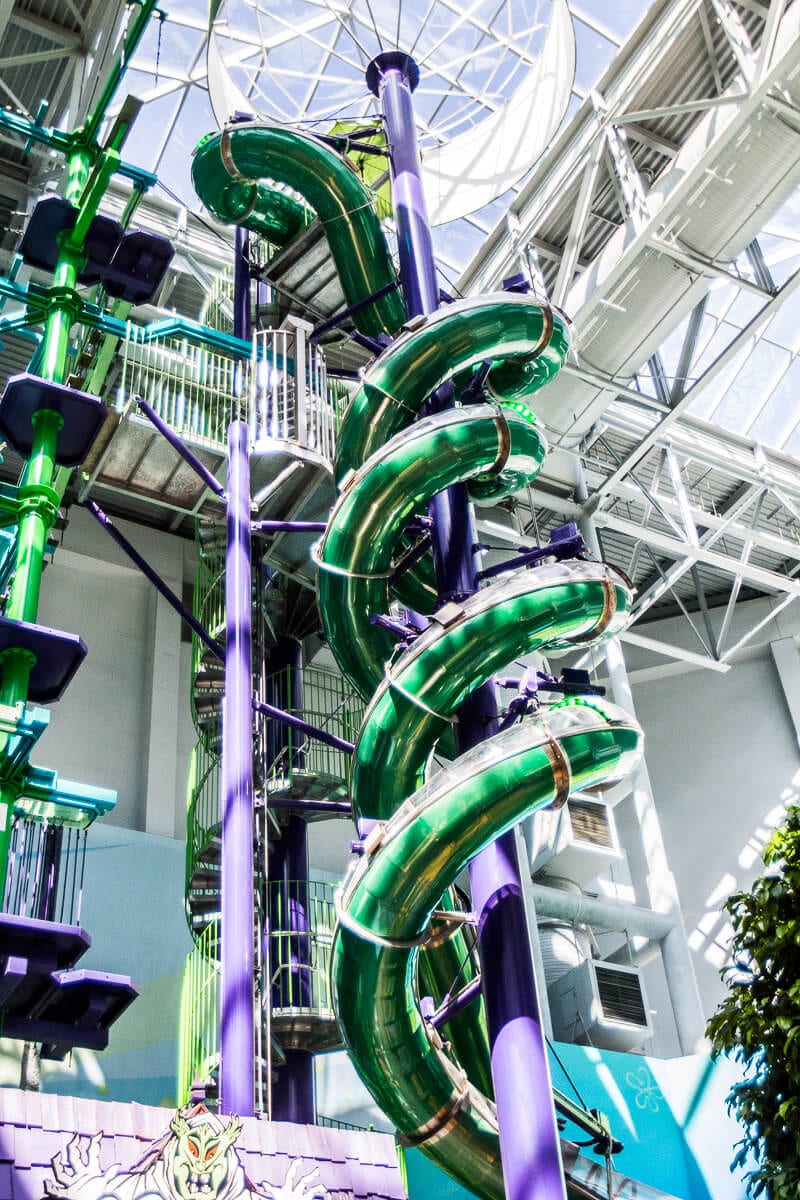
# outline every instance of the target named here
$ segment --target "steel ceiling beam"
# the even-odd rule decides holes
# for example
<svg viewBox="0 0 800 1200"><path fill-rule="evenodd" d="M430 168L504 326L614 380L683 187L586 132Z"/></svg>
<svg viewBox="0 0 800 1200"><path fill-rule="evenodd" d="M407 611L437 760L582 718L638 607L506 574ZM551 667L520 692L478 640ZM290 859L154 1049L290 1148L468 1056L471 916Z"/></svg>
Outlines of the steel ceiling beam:
<svg viewBox="0 0 800 1200"><path fill-rule="evenodd" d="M722 673L727 673L730 669L730 663L718 661L714 658L704 655L698 654L683 647L646 636L636 631L629 629L621 635L621 640L625 643L692 665Z"/></svg>
<svg viewBox="0 0 800 1200"><path fill-rule="evenodd" d="M784 592L800 596L800 583L784 575L737 560L731 557L711 550L704 546L688 547L677 538L650 528L646 532L648 544L690 569L692 564L704 565L734 577L741 577L743 581L769 592ZM644 531L634 522L606 510L599 510L593 515L598 527L609 529L635 539L642 538Z"/></svg>
<svg viewBox="0 0 800 1200"><path fill-rule="evenodd" d="M750 89L755 77L757 64L750 39L741 17L729 0L710 0L719 22L738 65L746 87Z"/></svg>
<svg viewBox="0 0 800 1200"><path fill-rule="evenodd" d="M598 180L603 156L603 140L598 138L583 173L558 272L552 292L552 302L557 307L561 307L567 291L570 285L576 268L589 214Z"/></svg>
<svg viewBox="0 0 800 1200"><path fill-rule="evenodd" d="M604 495L663 438L666 432L742 349L746 348L748 342L754 339L777 313L785 302L800 286L800 269L797 269L775 295L759 311L750 322L733 337L727 346L692 386L685 391L680 400L650 433L646 435L631 454L598 490L598 495Z"/></svg>
<svg viewBox="0 0 800 1200"><path fill-rule="evenodd" d="M711 278L723 279L734 284L739 288L748 291L765 300L776 294L776 289L767 290L759 283L737 274L729 269L727 265L714 261L681 244L679 239L673 237L669 238L655 236L650 239L650 243L654 248L693 272Z"/></svg>
<svg viewBox="0 0 800 1200"><path fill-rule="evenodd" d="M710 424L685 412L679 421L669 427L663 439L656 438L655 445L661 446L668 440L684 455L713 470L725 473L742 482L766 483L782 488L800 502L800 474L796 460L780 451L768 449L744 436ZM648 412L612 405L604 415L602 424L618 431L632 440L643 438L657 428Z"/></svg>
<svg viewBox="0 0 800 1200"><path fill-rule="evenodd" d="M34 34L50 41L56 46L76 50L83 49L83 37L81 33L64 27L36 15L17 10L12 13L11 22L15 27ZM3 11L7 7L13 10L13 0L4 0L0 7L0 36L3 29Z"/></svg>

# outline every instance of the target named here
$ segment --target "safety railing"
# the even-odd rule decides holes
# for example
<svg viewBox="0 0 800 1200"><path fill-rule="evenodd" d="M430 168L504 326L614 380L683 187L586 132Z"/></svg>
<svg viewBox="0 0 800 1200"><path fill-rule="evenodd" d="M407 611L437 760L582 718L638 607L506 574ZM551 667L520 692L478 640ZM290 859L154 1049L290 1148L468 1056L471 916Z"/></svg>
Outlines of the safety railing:
<svg viewBox="0 0 800 1200"><path fill-rule="evenodd" d="M222 664L204 642L193 633L192 638L192 675L191 712L197 733L207 749L218 749L219 735L219 710L222 687L221 676ZM212 637L224 643L225 623L224 547L217 552L204 550L198 531L199 558L193 593L193 615Z"/></svg>
<svg viewBox="0 0 800 1200"><path fill-rule="evenodd" d="M257 717L256 759L254 763L254 780L257 793L263 796L269 809L270 796L280 791L302 789L303 779L321 780L333 789L345 786L349 773L349 757L346 753L264 717ZM293 708L287 698L291 695L290 668L265 676L260 685L259 697L348 742L354 742L363 719L364 704L340 676L319 668L303 668L301 672L303 708ZM221 823L219 757L213 739L201 736L192 754L187 792L187 888L191 883L196 869L212 840L218 836Z"/></svg>
<svg viewBox="0 0 800 1200"><path fill-rule="evenodd" d="M211 1090L217 1078L219 1061L219 1049L220 969L218 957L219 935L219 921L214 921L208 925L187 958L181 989L178 1070L178 1103L183 1104L188 1102L193 1081L197 1078Z"/></svg>
<svg viewBox="0 0 800 1200"><path fill-rule="evenodd" d="M329 395L324 357L320 349L307 339L312 327L307 323L290 319L282 328L258 331L254 336L249 399L249 422L253 444L271 440L294 442L305 449L313 450L329 463L333 462L340 401L336 388Z"/></svg>
<svg viewBox="0 0 800 1200"><path fill-rule="evenodd" d="M187 791L186 885L190 890L197 866L214 838L219 833L220 817L220 758L200 741L195 746L191 755Z"/></svg>
<svg viewBox="0 0 800 1200"><path fill-rule="evenodd" d="M331 884L312 881L280 881L267 884L269 923L268 953L264 957L265 982L263 992L270 995L273 1020L282 1015L299 1012L334 1021L329 978L330 955L336 918Z"/></svg>
<svg viewBox="0 0 800 1200"><path fill-rule="evenodd" d="M350 396L344 383L328 380L323 352L309 341L310 324L290 319L282 328L257 331L253 337L250 358L240 357L209 329L204 340L202 326L191 325L187 333L154 334L152 328L128 323L126 335L121 344L121 372L115 406L123 412L137 395L144 397L168 426L187 440L219 450L226 445L228 425L235 411L248 421L252 445L278 439L318 453L328 464L333 462L339 418Z"/></svg>
<svg viewBox="0 0 800 1200"><path fill-rule="evenodd" d="M9 863L2 908L4 912L19 916L78 926L80 921L85 865L87 831L50 820L35 820L16 813L12 825L9 850Z"/></svg>
<svg viewBox="0 0 800 1200"><path fill-rule="evenodd" d="M266 931L259 913L256 933L257 993L262 999L256 1031L255 1075L257 1111L268 1113L270 1108L270 1081L272 1069L284 1060L280 1045L282 1032L296 1021L301 1029L320 1022L332 1027L335 1023L329 983L330 956L335 922L332 885L314 881L291 881L266 885L266 903L270 921ZM204 1086L208 1105L214 1107L218 1081L220 1004L219 919L210 922L188 956L182 984L179 1039L178 1104L186 1104L195 1079Z"/></svg>
<svg viewBox="0 0 800 1200"><path fill-rule="evenodd" d="M246 403L248 365L246 361L185 337L152 338L145 327L128 324L128 334L121 345L122 369L117 405L122 410L135 394L144 397L171 429L189 440L217 448L226 445L226 431L235 407Z"/></svg>
<svg viewBox="0 0 800 1200"><path fill-rule="evenodd" d="M260 698L345 741L354 742L363 720L364 704L341 676L322 669L307 667L300 671L300 688L293 691L302 695L302 706L293 706L291 668L266 675L262 683ZM263 758L260 772L267 796L283 788L296 786L299 774L317 776L344 782L349 777L349 755L287 726L268 721L268 727L260 739Z"/></svg>

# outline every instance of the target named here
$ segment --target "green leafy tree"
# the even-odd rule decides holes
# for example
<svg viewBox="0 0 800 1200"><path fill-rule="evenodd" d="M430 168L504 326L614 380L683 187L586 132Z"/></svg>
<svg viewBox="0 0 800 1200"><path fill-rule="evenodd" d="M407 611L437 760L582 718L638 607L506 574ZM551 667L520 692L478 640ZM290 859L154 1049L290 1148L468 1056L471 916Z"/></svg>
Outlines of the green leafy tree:
<svg viewBox="0 0 800 1200"><path fill-rule="evenodd" d="M734 932L731 946L732 962L722 973L730 991L709 1022L708 1031L715 1055L726 1053L744 1065L744 1077L728 1094L728 1108L745 1130L730 1169L739 1169L749 1161L756 1163L747 1175L748 1195L773 1200L796 1200L800 1194L800 806L793 806L766 846L763 857L768 871L754 882L750 891L734 893L725 904Z"/></svg>

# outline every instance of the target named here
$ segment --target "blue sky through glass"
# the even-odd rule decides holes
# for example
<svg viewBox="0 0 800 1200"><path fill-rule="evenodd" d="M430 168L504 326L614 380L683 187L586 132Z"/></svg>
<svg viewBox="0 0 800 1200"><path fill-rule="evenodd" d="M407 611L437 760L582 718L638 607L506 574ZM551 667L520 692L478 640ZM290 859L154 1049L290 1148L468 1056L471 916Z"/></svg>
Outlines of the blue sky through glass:
<svg viewBox="0 0 800 1200"><path fill-rule="evenodd" d="M330 7L322 0L283 0L269 12L270 0L231 0L237 23L228 48L242 60L252 79L263 56L260 43L267 42L269 60L279 80L275 103L287 110L304 106L326 116L367 114L369 102L362 67L376 49L373 14L385 39L407 44L422 61L429 55L441 66L442 76L431 77L417 94L420 113L449 135L477 120L486 109L472 100L469 94L481 94L490 107L498 105L514 88L541 45L549 12L549 0L511 0L500 7L495 0L481 0L467 7L475 22L466 23L453 0L409 0L396 6L355 4L351 30L341 29L326 60L319 47L331 46L331 30L343 6ZM197 139L215 126L209 106L205 73L205 4L192 0L176 0L162 26L154 21L137 52L128 78L146 105L127 147L128 157L157 172L161 181L190 209L198 206L189 183L189 155ZM610 63L621 42L647 10L648 4L635 0L609 7L598 0L582 0L571 5L576 33L578 66L570 113ZM513 196L513 192L472 216L436 230L435 242L444 278L456 278ZM288 36L301 23L314 26L306 43ZM462 91L452 93L448 80L458 77ZM481 32L479 25L491 23L497 37ZM505 42L511 39L518 52L511 54ZM326 66L317 82L322 56Z"/></svg>

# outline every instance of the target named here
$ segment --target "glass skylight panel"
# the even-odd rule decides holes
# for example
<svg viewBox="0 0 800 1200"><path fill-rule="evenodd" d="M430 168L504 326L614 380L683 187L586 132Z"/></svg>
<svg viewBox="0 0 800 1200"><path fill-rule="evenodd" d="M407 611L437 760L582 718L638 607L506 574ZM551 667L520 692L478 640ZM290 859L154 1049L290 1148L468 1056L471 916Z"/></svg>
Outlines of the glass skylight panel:
<svg viewBox="0 0 800 1200"><path fill-rule="evenodd" d="M800 420L800 407L797 402L800 395L800 360L785 352L784 360L789 360L785 370L761 411L751 425L749 435L753 440L775 447L783 447Z"/></svg>
<svg viewBox="0 0 800 1200"><path fill-rule="evenodd" d="M796 401L794 402L793 411L798 419L798 423L794 427L793 431L782 446L780 447L785 453L800 459L800 414L797 413Z"/></svg>
<svg viewBox="0 0 800 1200"><path fill-rule="evenodd" d="M784 238L776 237L768 233L762 233L758 239L767 260L772 278L777 287L781 287L794 272L800 264L800 244L796 240L790 241Z"/></svg>
<svg viewBox="0 0 800 1200"><path fill-rule="evenodd" d="M206 91L194 86L186 90L184 99L179 116L174 125L168 142L165 146L157 167L158 178L189 208L197 208L198 204L191 182L191 164L192 152L200 138L214 126L209 100Z"/></svg>
<svg viewBox="0 0 800 1200"><path fill-rule="evenodd" d="M677 382L677 372L684 340L688 328L690 317L687 315L676 328L667 337L660 347L658 352L661 358L663 369L669 386L673 387ZM686 388L689 384L690 380L684 379L682 382Z"/></svg>
<svg viewBox="0 0 800 1200"><path fill-rule="evenodd" d="M618 50L617 45L575 17L574 22L576 45L576 65L575 84L580 93L587 94L594 86L600 77L611 63Z"/></svg>
<svg viewBox="0 0 800 1200"><path fill-rule="evenodd" d="M726 321L738 329L742 329L753 320L768 299L767 295L759 296L750 291L734 289L736 293L726 315Z"/></svg>
<svg viewBox="0 0 800 1200"><path fill-rule="evenodd" d="M201 29L187 27L178 21L170 20L160 21L156 19L150 22L137 50L135 61L139 69L155 74L157 65L159 76L185 79L190 62L202 51L204 56L205 34Z"/></svg>
<svg viewBox="0 0 800 1200"><path fill-rule="evenodd" d="M724 428L749 435L750 427L760 407L776 385L788 365L791 356L789 352L760 341L753 346L729 383L712 415L712 420Z"/></svg>
<svg viewBox="0 0 800 1200"><path fill-rule="evenodd" d="M598 28L608 36L617 39L620 43L626 39L650 7L646 0L616 0L612 5L606 0L576 0L570 6L575 16L596 24Z"/></svg>
<svg viewBox="0 0 800 1200"><path fill-rule="evenodd" d="M704 419L714 421L714 413L745 364L750 348L745 346L700 392L689 405L689 413ZM722 326L716 330L707 350L694 367L692 372L695 377L699 377L705 370L727 346L731 339L731 331Z"/></svg>
<svg viewBox="0 0 800 1200"><path fill-rule="evenodd" d="M239 86L253 98L254 109L268 101L279 120L304 120L317 129L338 118L371 118L375 107L364 80L364 68L378 50L399 45L415 55L423 75L415 100L424 128L421 135L422 146L456 135L501 106L519 84L542 47L550 12L550 0L477 0L466 7L454 0L402 0L393 6L348 0L230 0L219 11L227 24L222 42L226 56L235 62ZM189 172L176 161L197 137L215 126L212 118L204 129L199 116L209 110L199 97L205 86L205 11L193 0L176 0L163 23L153 21L137 53L138 95L146 100L137 133L130 135L128 155L151 168L156 152L172 140L170 151L159 156L163 182L190 207L197 205L188 184ZM613 38L622 40L649 7L641 1L617 4L611 14L599 0L584 0L572 6L578 50L580 93L594 84L617 50ZM491 227L510 201L513 194L478 214L478 227L460 220L435 235L451 276L458 275L481 242L480 226ZM164 97L171 89L177 99L174 105ZM570 112L580 103L573 96ZM157 56L159 81L154 80Z"/></svg>
<svg viewBox="0 0 800 1200"><path fill-rule="evenodd" d="M147 102L146 110L134 124L125 142L123 156L128 161L151 171L156 171L157 163L162 150L162 137L160 132L171 128L186 91L181 88Z"/></svg>
<svg viewBox="0 0 800 1200"><path fill-rule="evenodd" d="M767 326L763 336L776 344L785 346L796 350L798 337L800 333L800 306L796 296L790 298L778 311ZM800 252L790 260L787 260L787 277L800 268ZM780 286L785 280L776 279L775 282ZM773 267L773 278L775 275L775 268Z"/></svg>

